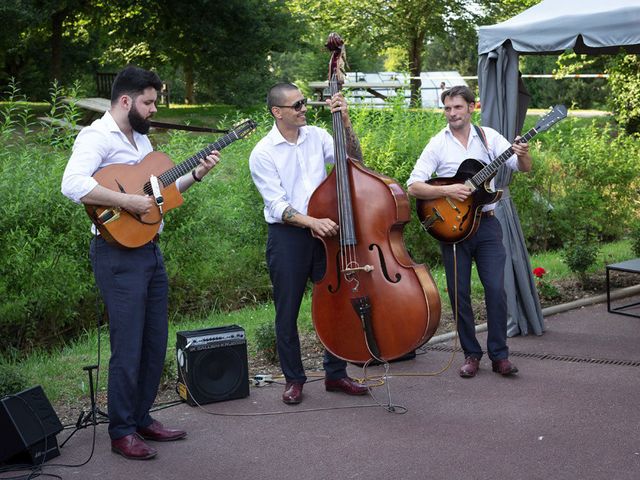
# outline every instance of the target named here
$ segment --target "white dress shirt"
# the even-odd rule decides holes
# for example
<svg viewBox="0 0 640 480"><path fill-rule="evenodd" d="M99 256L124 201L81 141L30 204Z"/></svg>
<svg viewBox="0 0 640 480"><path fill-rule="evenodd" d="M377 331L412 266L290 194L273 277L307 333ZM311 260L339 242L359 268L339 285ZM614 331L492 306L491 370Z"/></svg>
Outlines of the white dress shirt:
<svg viewBox="0 0 640 480"><path fill-rule="evenodd" d="M92 177L98 170L112 164L127 164L134 165L141 161L153 148L147 136L133 130L133 136L137 149L129 141L125 135L120 129L108 110L102 117L80 131L75 141L71 155L63 175L61 190L65 196L77 203L81 203L81 199L95 188L99 184Z"/></svg>
<svg viewBox="0 0 640 480"><path fill-rule="evenodd" d="M326 177L326 164L334 163L333 138L323 129L313 126L300 127L296 144L286 141L275 124L271 130L253 149L249 161L252 178L264 201L264 218L269 223L283 223L282 214L289 205L302 214L306 215L310 196Z"/></svg>
<svg viewBox="0 0 640 480"><path fill-rule="evenodd" d="M438 177L454 177L461 163L468 158L472 158L487 164L511 147L511 144L499 133L490 127L482 127L486 137L490 157L474 127L470 129L470 136L466 148L456 139L448 126L433 137L425 147L416 164L407 182L408 186L416 182L424 182L432 178L433 173ZM514 153L505 163L507 167L515 171L519 170L517 157ZM484 211L493 209L496 205L493 204L483 207ZM490 185L494 188L493 178Z"/></svg>

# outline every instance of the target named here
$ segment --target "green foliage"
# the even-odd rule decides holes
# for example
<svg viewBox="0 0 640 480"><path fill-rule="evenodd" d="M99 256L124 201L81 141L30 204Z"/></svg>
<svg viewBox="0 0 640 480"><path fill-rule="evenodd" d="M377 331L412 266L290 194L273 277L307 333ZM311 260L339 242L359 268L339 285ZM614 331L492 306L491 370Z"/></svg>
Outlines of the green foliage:
<svg viewBox="0 0 640 480"><path fill-rule="evenodd" d="M196 185L185 194L185 204L170 213L162 239L162 246L170 279L170 302L179 312L184 310L204 312L214 309L234 309L267 299L271 291L264 255L264 247L266 239L266 226L262 212L262 200L251 179L248 167L248 157L254 145L271 127L270 119L266 116L257 119L260 125L259 131L247 139L236 142L223 151L221 164L212 171L201 184ZM184 132L171 134L168 143L159 147L178 162L191 156L215 138L200 137L196 140ZM220 126L229 127L237 118L222 121Z"/></svg>
<svg viewBox="0 0 640 480"><path fill-rule="evenodd" d="M0 352L12 348L23 348L36 340L40 344L58 343L62 333L83 324L84 314L92 298L86 254L86 237L79 232L86 231L86 223L81 229L78 220L82 213L69 202L65 201L60 193L60 180L68 155L68 151L58 151L47 141L54 137L44 129L44 133L30 136L43 143L23 142L7 142L0 146L0 190L3 200L0 204L0 248L5 254L0 264L0 326ZM20 123L9 108L0 130L7 130L7 126ZM14 138L29 134L23 126L22 132L14 132ZM64 147L64 141L57 146Z"/></svg>
<svg viewBox="0 0 640 480"><path fill-rule="evenodd" d="M268 362L274 365L278 363L278 355L276 345L276 335L274 321L266 321L259 325L255 334L256 348L259 353L261 353Z"/></svg>
<svg viewBox="0 0 640 480"><path fill-rule="evenodd" d="M640 133L640 98L638 94L640 90L640 58L636 55L619 55L610 63L609 74L609 83L611 87L612 94L609 101L611 109L615 113L617 121L625 128L628 133Z"/></svg>
<svg viewBox="0 0 640 480"><path fill-rule="evenodd" d="M636 219L631 226L630 232L631 248L632 252L636 257L640 257L640 220Z"/></svg>
<svg viewBox="0 0 640 480"><path fill-rule="evenodd" d="M609 94L609 87L605 78L563 78L563 75L578 73L603 73L605 66L605 57L590 57L590 61L583 56L579 56L573 53L565 53L557 57L550 55L529 55L521 57L521 72L527 74L556 74L556 78L527 78L524 83L531 96L531 108L545 108L560 103L564 104L571 109L579 108L584 109L604 108Z"/></svg>
<svg viewBox="0 0 640 480"><path fill-rule="evenodd" d="M563 260L572 272L576 274L583 283L586 277L586 273L589 268L594 265L598 255L599 250L599 246L597 242L597 238L593 233L586 230L582 230L565 243L565 247L562 253Z"/></svg>
<svg viewBox="0 0 640 480"><path fill-rule="evenodd" d="M0 399L7 395L15 394L27 388L28 386L28 379L21 371L18 366L4 363L0 363Z"/></svg>
<svg viewBox="0 0 640 480"><path fill-rule="evenodd" d="M570 117L533 140L533 171L526 175L515 175L511 187L511 193L517 206L524 234L530 249L537 251L547 249L561 248L565 240L574 237L577 230L589 230L603 240L619 239L634 217L629 214L635 211L634 201L638 184L637 173L640 160L640 142L635 138L620 132L613 131L605 119L589 121Z"/></svg>

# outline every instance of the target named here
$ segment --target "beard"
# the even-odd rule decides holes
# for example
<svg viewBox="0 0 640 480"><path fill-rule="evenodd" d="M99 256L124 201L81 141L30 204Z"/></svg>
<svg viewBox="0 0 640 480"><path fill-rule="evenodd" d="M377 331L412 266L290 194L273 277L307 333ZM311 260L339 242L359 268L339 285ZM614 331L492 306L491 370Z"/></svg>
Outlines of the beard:
<svg viewBox="0 0 640 480"><path fill-rule="evenodd" d="M130 110L128 114L128 119L132 128L137 132L141 134L146 135L149 131L151 125L149 120L142 117L134 104Z"/></svg>

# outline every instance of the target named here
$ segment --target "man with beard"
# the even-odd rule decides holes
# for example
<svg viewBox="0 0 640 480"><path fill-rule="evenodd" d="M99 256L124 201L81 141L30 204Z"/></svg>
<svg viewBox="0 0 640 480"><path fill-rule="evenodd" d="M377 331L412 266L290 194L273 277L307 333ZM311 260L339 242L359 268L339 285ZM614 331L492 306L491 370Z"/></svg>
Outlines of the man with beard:
<svg viewBox="0 0 640 480"><path fill-rule="evenodd" d="M183 438L187 432L166 428L150 416L149 411L156 397L165 359L168 333L168 280L157 238L139 248L127 249L107 243L94 228L94 237L91 242L90 253L95 279L106 307L109 319L111 354L109 365L108 398L109 432L113 451L131 459L150 459L158 452L143 440L170 441ZM155 104L162 83L156 73L133 66L128 66L118 74L113 84L110 110L79 133L62 179L62 193L76 203L120 208L137 215L145 214L153 207L155 199L142 193L124 193L113 191L98 184L91 176L101 168L115 164L135 165L153 150L147 135L150 125L149 119L157 111ZM198 167L176 180L178 191L184 191L207 174L219 162L219 153L214 150Z"/></svg>

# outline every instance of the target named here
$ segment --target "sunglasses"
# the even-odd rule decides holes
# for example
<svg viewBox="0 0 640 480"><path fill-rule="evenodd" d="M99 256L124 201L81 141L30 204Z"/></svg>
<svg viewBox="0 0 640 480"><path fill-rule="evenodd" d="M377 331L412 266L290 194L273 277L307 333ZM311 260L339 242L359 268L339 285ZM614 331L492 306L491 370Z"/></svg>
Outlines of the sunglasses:
<svg viewBox="0 0 640 480"><path fill-rule="evenodd" d="M276 107L283 108L291 108L298 112L301 111L302 107L307 105L307 99L302 99L297 101L292 105L288 106L279 105L275 105Z"/></svg>

